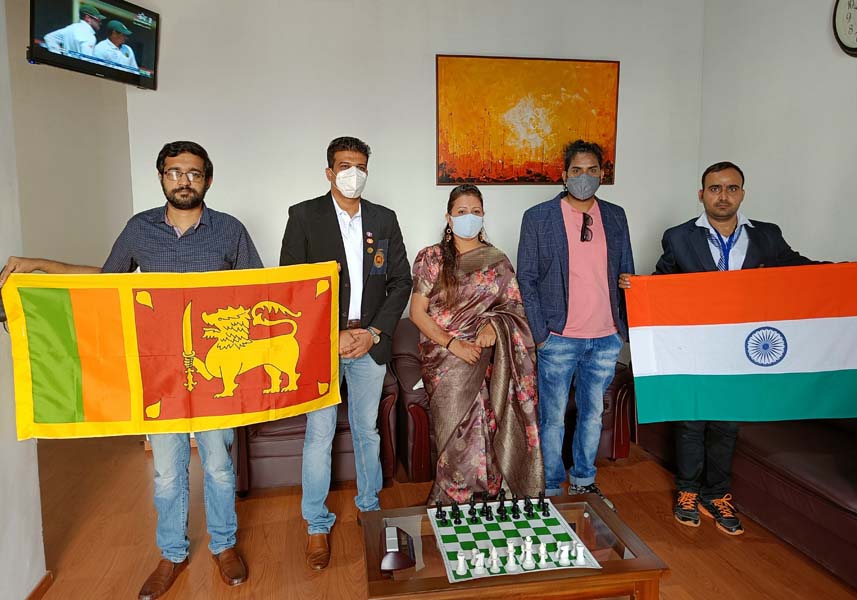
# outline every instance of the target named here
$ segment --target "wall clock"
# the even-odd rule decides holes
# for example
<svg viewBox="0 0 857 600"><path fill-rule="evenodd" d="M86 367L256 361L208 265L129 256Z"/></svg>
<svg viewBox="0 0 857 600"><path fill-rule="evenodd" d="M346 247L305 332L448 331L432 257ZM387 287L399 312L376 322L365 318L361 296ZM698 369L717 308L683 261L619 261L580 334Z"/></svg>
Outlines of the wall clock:
<svg viewBox="0 0 857 600"><path fill-rule="evenodd" d="M837 0L833 12L833 29L836 40L843 51L852 56L857 57L857 0Z"/></svg>

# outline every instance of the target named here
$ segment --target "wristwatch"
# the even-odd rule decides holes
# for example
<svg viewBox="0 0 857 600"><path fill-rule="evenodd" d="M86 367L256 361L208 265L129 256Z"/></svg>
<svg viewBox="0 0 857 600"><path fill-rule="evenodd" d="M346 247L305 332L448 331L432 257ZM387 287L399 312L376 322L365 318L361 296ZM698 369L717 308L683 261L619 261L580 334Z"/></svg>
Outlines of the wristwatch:
<svg viewBox="0 0 857 600"><path fill-rule="evenodd" d="M372 338L373 342L373 346L379 343L381 338L379 333L375 328L371 327L370 327L366 329L370 334Z"/></svg>

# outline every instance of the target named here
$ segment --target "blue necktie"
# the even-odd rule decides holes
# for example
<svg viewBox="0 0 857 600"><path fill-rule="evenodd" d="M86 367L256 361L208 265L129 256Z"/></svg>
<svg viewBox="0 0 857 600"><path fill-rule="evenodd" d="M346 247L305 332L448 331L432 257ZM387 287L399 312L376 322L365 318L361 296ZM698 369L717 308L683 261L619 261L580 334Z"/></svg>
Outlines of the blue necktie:
<svg viewBox="0 0 857 600"><path fill-rule="evenodd" d="M720 257L717 263L718 270L729 270L729 254L740 236L741 226L739 225L733 233L725 241L720 234L708 229L708 234L709 240L719 251Z"/></svg>

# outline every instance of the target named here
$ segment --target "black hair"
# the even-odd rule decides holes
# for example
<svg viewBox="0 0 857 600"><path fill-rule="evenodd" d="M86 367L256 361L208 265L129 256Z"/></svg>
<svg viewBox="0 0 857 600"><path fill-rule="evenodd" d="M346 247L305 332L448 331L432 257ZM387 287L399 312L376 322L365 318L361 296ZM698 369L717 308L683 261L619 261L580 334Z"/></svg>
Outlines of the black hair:
<svg viewBox="0 0 857 600"><path fill-rule="evenodd" d="M599 168L603 167L603 149L597 143L591 142L587 142L581 139L578 139L568 144L564 149L564 170L567 171L572 160L577 154L593 154L596 158L598 162Z"/></svg>
<svg viewBox="0 0 857 600"><path fill-rule="evenodd" d="M459 259L451 229L447 225L443 231L440 244L443 263L439 279L440 289L445 305L450 306L454 303L458 295L458 280L456 274ZM469 184L463 184L451 189L447 206L447 214L451 215L452 208L455 202L459 197L468 195L477 197L484 208L484 202L482 194L477 185ZM478 235L480 242L487 243L482 232Z"/></svg>
<svg viewBox="0 0 857 600"><path fill-rule="evenodd" d="M701 178L701 189L705 189L705 179L708 174L719 172L729 169L733 169L737 171L741 177L742 189L746 178L745 177L742 169L732 162L726 161L722 161L713 164L704 171Z"/></svg>
<svg viewBox="0 0 857 600"><path fill-rule="evenodd" d="M327 163L329 168L333 168L335 155L336 152L345 151L354 151L364 154L368 160L371 152L370 147L359 138L345 136L336 138L331 141L327 149Z"/></svg>
<svg viewBox="0 0 857 600"><path fill-rule="evenodd" d="M194 142L188 141L174 141L164 145L158 155L156 163L156 167L159 173L163 175L164 166L166 158L171 157L175 157L184 153L188 153L200 157L204 163L204 173L206 181L210 180L213 176L213 164L206 150L200 145Z"/></svg>

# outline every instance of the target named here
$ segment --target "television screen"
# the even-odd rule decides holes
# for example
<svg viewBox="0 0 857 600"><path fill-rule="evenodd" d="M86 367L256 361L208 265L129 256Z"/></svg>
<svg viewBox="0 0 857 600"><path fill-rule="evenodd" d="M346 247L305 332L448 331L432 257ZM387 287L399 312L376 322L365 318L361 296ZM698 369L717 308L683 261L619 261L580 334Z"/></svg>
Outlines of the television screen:
<svg viewBox="0 0 857 600"><path fill-rule="evenodd" d="M48 64L151 89L156 89L157 74L159 14L122 0L31 0L31 44L28 55L29 62Z"/></svg>

